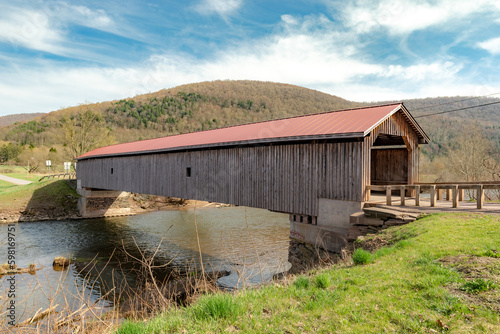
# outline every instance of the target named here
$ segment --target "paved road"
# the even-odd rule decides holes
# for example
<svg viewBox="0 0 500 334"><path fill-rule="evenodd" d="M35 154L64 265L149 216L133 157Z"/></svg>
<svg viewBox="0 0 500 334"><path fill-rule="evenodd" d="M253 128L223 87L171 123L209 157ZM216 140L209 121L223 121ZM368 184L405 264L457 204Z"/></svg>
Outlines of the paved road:
<svg viewBox="0 0 500 334"><path fill-rule="evenodd" d="M26 185L32 183L31 181L22 180L22 179L13 178L8 176L2 175L0 173L0 180L6 181L7 182L12 183L16 185Z"/></svg>

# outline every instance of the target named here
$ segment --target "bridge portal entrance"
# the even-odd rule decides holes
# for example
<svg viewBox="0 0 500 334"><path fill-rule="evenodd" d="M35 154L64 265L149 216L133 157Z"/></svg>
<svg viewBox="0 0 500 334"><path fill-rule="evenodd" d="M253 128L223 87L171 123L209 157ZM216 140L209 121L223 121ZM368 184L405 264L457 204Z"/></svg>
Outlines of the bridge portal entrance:
<svg viewBox="0 0 500 334"><path fill-rule="evenodd" d="M370 170L371 178L371 185L376 185L409 184L410 162L411 155L403 137L399 136L388 135L380 134L375 141L371 149L371 166Z"/></svg>

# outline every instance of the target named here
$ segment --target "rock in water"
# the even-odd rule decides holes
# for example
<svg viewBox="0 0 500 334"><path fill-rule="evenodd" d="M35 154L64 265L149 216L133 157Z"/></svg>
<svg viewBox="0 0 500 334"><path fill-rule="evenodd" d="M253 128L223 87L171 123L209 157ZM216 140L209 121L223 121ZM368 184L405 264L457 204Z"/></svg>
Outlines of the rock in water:
<svg viewBox="0 0 500 334"><path fill-rule="evenodd" d="M69 266L70 262L71 261L67 258L63 257L56 257L53 262L53 266L64 267L62 268Z"/></svg>

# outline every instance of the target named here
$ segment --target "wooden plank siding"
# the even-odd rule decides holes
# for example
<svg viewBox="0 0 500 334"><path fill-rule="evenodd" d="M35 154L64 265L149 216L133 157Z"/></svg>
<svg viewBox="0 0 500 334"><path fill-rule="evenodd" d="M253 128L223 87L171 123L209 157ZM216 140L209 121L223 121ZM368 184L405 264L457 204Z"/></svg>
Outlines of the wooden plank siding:
<svg viewBox="0 0 500 334"><path fill-rule="evenodd" d="M372 162L371 149L375 141L380 134L383 134L403 137L408 150L408 184L413 184L419 180L419 157L418 136L415 130L410 125L403 114L401 112L397 112L373 129L370 133L364 140L364 153L363 166L362 170L363 174L362 179L364 192L363 201L369 201L370 192L365 188L371 184L371 160Z"/></svg>
<svg viewBox="0 0 500 334"><path fill-rule="evenodd" d="M82 187L125 191L202 200L269 209L275 211L318 216L318 197L357 201L361 201L362 193L360 178L362 142L343 142L341 143L319 143L232 148L157 154L139 155L131 157L107 157L83 160L78 163L78 177L82 183ZM186 176L187 167L191 167L191 177Z"/></svg>
<svg viewBox="0 0 500 334"><path fill-rule="evenodd" d="M152 153L121 156L106 156L82 159L78 162L77 175L83 188L108 189L225 203L267 209L274 211L313 216L318 216L319 198L360 202L369 200L369 193L366 188L370 184L371 148L379 134L395 135L405 137L410 149L408 156L408 184L418 181L418 136L401 112L397 112L379 125L366 137L337 140L319 140L297 143L274 143L251 146L228 147L186 150L179 152ZM186 168L191 168L191 177L186 176Z"/></svg>

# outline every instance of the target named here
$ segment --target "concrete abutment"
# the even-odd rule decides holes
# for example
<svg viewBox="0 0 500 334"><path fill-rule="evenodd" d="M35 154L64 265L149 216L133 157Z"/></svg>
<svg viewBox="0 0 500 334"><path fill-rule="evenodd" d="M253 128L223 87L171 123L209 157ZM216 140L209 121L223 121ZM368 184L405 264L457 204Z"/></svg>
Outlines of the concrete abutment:
<svg viewBox="0 0 500 334"><path fill-rule="evenodd" d="M304 215L290 214L290 237L293 239L313 245L313 246L337 253L347 246L347 238L349 231L351 215L362 210L364 202L336 200L319 198L319 213L317 217Z"/></svg>
<svg viewBox="0 0 500 334"><path fill-rule="evenodd" d="M116 216L131 215L130 198L130 192L119 191L103 190L88 188L82 188L78 179L77 184L77 193L81 196L78 200L78 211L82 218L92 218Z"/></svg>

